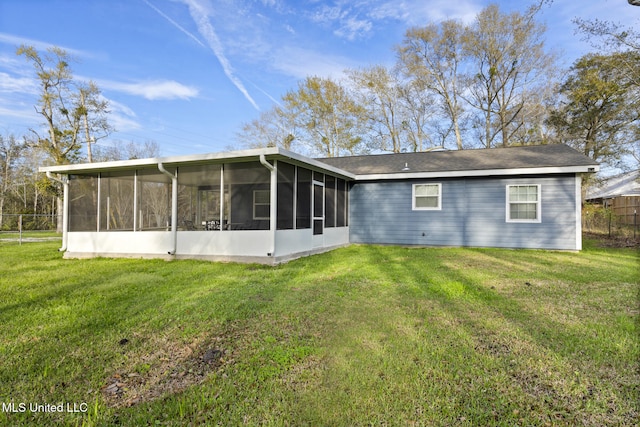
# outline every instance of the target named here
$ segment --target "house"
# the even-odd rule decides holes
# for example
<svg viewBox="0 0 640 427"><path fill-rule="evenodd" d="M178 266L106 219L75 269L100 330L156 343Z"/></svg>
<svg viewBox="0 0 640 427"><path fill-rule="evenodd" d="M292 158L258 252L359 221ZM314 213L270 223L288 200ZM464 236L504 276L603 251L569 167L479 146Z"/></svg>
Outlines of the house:
<svg viewBox="0 0 640 427"><path fill-rule="evenodd" d="M64 184L64 220L63 248L66 258L83 256L187 258L260 262L272 264L354 243L436 246L463 246L581 250L581 174L598 171L598 164L564 144L496 149L390 154L314 159L275 147L231 152L99 163L42 167L41 171Z"/></svg>
<svg viewBox="0 0 640 427"><path fill-rule="evenodd" d="M592 203L599 203L608 208L610 208L621 224L632 225L637 225L638 220L637 215L640 214L640 170L635 170L611 177L603 181L600 185L596 185L587 190L585 201Z"/></svg>

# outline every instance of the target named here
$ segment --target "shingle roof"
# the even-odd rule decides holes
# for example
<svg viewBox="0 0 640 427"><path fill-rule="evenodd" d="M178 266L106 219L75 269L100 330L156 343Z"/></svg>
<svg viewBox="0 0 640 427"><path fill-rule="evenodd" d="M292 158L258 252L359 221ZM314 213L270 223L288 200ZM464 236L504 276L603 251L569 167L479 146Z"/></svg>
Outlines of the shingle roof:
<svg viewBox="0 0 640 427"><path fill-rule="evenodd" d="M326 158L316 159L330 165L358 175L411 173L422 172L442 172L511 169L553 167L586 166L597 166L596 162L572 148L562 144L542 145L502 148L449 151L441 151L372 155Z"/></svg>

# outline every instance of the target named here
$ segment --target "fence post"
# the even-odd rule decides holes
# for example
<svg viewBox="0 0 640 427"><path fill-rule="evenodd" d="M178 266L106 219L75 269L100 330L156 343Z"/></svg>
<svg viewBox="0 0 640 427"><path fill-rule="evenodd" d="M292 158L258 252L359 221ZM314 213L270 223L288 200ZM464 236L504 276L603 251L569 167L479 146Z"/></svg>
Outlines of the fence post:
<svg viewBox="0 0 640 427"><path fill-rule="evenodd" d="M637 223L637 209L634 209L634 228L633 226L634 234L634 240L636 239Z"/></svg>
<svg viewBox="0 0 640 427"><path fill-rule="evenodd" d="M22 242L22 236L23 220L23 216L21 215L19 215L19 221L18 225L19 231L19 243L21 246Z"/></svg>

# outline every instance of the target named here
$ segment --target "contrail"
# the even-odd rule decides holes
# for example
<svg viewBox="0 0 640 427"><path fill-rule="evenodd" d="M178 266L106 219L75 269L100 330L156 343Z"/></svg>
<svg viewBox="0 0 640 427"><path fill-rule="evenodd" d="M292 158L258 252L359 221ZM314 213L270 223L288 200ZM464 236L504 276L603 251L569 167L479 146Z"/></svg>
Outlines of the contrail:
<svg viewBox="0 0 640 427"><path fill-rule="evenodd" d="M143 0L145 3L168 21L177 28L192 39L202 47L206 48L205 44L200 41L197 37L188 31L167 15L160 10L147 0Z"/></svg>
<svg viewBox="0 0 640 427"><path fill-rule="evenodd" d="M261 92L266 96L272 101L276 104L281 107L282 105L278 100L273 97L268 93L264 90L262 89L253 82L245 77L244 78L245 80L252 84L255 88Z"/></svg>
<svg viewBox="0 0 640 427"><path fill-rule="evenodd" d="M259 112L260 108L250 95L239 78L235 75L232 67L225 55L223 47L214 29L209 20L206 12L200 4L195 0L179 0L188 6L190 14L197 26L200 34L206 41L221 65L226 76L236 87L252 105ZM155 7L147 0L142 0L177 28L200 44L201 46L206 47L199 39L165 14Z"/></svg>

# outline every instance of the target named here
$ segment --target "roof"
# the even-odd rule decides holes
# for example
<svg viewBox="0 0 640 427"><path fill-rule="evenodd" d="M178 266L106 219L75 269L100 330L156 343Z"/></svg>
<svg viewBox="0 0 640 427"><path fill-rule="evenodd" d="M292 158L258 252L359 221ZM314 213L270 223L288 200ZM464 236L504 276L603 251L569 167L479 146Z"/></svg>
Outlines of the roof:
<svg viewBox="0 0 640 427"><path fill-rule="evenodd" d="M574 149L562 144L501 148L407 153L372 155L329 158L322 158L317 160L350 172L362 179L366 177L373 179L397 176L415 175L454 176L469 175L469 172L475 172L479 175L500 174L511 174L510 171L521 173L526 169L530 174L534 170L553 172L594 172L598 170L598 163Z"/></svg>
<svg viewBox="0 0 640 427"><path fill-rule="evenodd" d="M587 192L586 198L587 200L612 198L620 196L640 196L640 170L636 170L608 178L600 185L590 188Z"/></svg>
<svg viewBox="0 0 640 427"><path fill-rule="evenodd" d="M358 180L424 178L533 174L594 172L598 170L598 164L586 156L564 144L487 149L389 154L314 159L277 147L205 154L66 165L40 167L40 172L52 172L64 174L77 174L153 167L159 164L169 168L192 164L258 161L261 157L268 161L282 160L316 170L331 172L347 179Z"/></svg>
<svg viewBox="0 0 640 427"><path fill-rule="evenodd" d="M208 163L224 163L258 161L263 155L266 161L283 160L312 169L330 172L347 179L354 179L355 175L323 162L277 147L262 148L213 153L152 158L76 164L39 167L39 172L50 172L64 174L73 174L92 173L119 170L128 170L149 167L155 167L159 164L170 168L189 165Z"/></svg>

